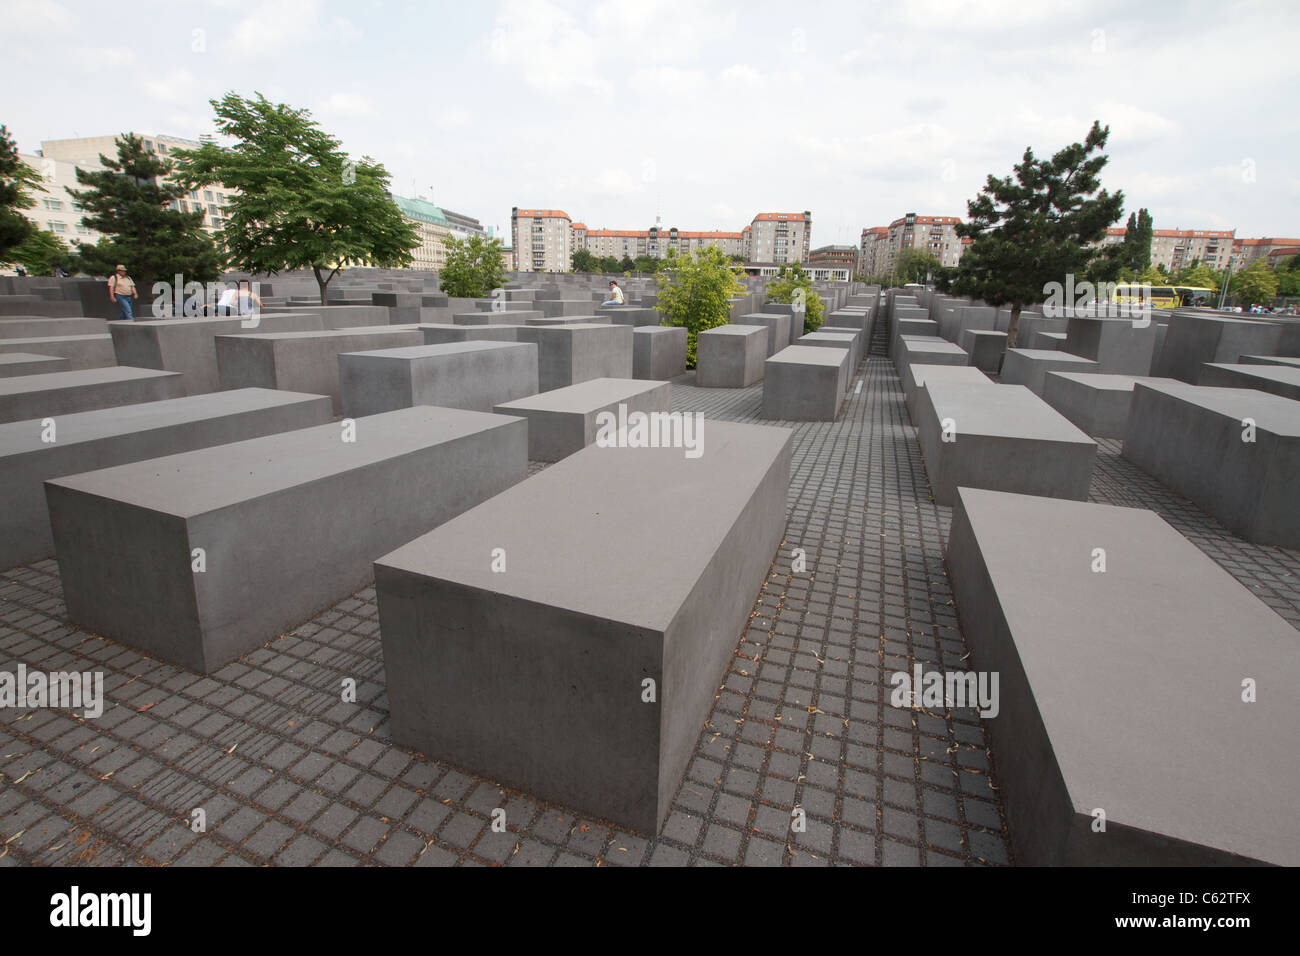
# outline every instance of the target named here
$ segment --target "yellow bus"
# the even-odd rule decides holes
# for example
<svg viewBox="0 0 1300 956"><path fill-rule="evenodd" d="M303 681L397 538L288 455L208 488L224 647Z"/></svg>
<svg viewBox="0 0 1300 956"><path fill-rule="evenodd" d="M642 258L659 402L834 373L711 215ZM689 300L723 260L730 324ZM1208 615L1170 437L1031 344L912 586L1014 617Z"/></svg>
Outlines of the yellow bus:
<svg viewBox="0 0 1300 956"><path fill-rule="evenodd" d="M1137 283L1128 284L1118 283L1113 288L1115 302L1121 305L1142 304L1149 303L1152 308L1171 309L1194 304L1207 304L1213 301L1215 290L1204 287L1176 286L1151 286L1147 287Z"/></svg>

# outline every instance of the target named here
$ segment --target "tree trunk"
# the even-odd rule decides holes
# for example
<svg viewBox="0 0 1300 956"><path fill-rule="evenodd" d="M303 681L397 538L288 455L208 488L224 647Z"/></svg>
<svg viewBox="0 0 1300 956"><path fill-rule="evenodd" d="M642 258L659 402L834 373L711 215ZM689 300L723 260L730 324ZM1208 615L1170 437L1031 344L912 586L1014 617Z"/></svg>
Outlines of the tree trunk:
<svg viewBox="0 0 1300 956"><path fill-rule="evenodd" d="M313 266L313 273L319 286L320 294L320 304L323 306L327 304L327 286L330 280L322 278L322 273L319 266Z"/></svg>
<svg viewBox="0 0 1300 956"><path fill-rule="evenodd" d="M1007 348L1017 347L1018 327L1021 308L1021 303L1013 303L1009 317L1007 333ZM1001 375L1003 366L1005 362L1006 353L1004 350L998 369L999 376Z"/></svg>

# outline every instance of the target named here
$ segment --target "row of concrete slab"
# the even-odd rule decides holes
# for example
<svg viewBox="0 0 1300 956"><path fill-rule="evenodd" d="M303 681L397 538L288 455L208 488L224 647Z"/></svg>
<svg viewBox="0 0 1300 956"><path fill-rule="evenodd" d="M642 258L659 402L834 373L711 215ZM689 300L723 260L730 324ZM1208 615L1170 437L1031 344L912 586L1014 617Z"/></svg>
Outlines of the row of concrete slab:
<svg viewBox="0 0 1300 956"><path fill-rule="evenodd" d="M1251 387L1250 365L1225 366L1212 374L1237 377L1233 388L1192 385L1172 378L1058 370L1039 364L1029 384L997 384L980 369L954 358L956 344L900 341L898 318L916 300L899 290L888 295L895 358L936 501L954 507L946 561L972 667L1001 676L998 714L986 721L1018 860L1039 865L1195 865L1300 862L1300 839L1288 821L1288 796L1297 785L1289 738L1300 717L1300 699L1291 690L1300 673L1293 628L1154 512L1087 503L1098 436L1122 435L1124 455L1249 540L1300 546L1300 510L1289 490L1300 475L1300 402ZM1109 342L1091 367L1125 358ZM1092 333L1071 323L1065 338ZM1262 680L1273 689L1267 701L1256 691ZM1015 359L1007 351L1002 383Z"/></svg>

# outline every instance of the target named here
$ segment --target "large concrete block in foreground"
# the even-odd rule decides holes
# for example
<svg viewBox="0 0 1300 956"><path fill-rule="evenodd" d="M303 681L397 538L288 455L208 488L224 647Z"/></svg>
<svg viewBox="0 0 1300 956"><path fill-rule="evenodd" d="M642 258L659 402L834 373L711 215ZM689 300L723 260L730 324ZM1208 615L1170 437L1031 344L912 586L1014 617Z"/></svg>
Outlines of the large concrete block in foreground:
<svg viewBox="0 0 1300 956"><path fill-rule="evenodd" d="M539 390L543 392L598 378L632 378L634 327L610 323L555 326L519 326L516 331L517 342L533 342L538 347Z"/></svg>
<svg viewBox="0 0 1300 956"><path fill-rule="evenodd" d="M178 373L128 367L113 366L24 376L0 379L0 423L44 418L98 409L177 397L184 394L182 378Z"/></svg>
<svg viewBox="0 0 1300 956"><path fill-rule="evenodd" d="M1050 405L1089 436L1105 438L1124 438L1132 402L1134 386L1139 382L1176 384L1176 380L1155 377L1092 373L1048 372L1045 377L1042 398Z"/></svg>
<svg viewBox="0 0 1300 956"><path fill-rule="evenodd" d="M523 417L528 421L528 458L539 461L558 461L593 443L597 439L600 412L609 412L618 417L622 405L628 414L635 412L670 412L670 385L666 382L629 379L599 378L515 400L498 403L492 410L500 414Z"/></svg>
<svg viewBox="0 0 1300 956"><path fill-rule="evenodd" d="M51 480L45 484L68 618L84 628L191 670L209 672L269 641L367 584L374 559L520 481L526 473L526 424L519 419L462 410L420 406L355 420L354 441L345 441L340 424L329 424ZM202 549L203 571L194 571L194 549Z"/></svg>
<svg viewBox="0 0 1300 956"><path fill-rule="evenodd" d="M993 385L993 381L983 372L971 366L916 364L903 366L900 378L906 406L914 424L917 420L919 413L917 399L920 390L930 381L955 382L974 385Z"/></svg>
<svg viewBox="0 0 1300 956"><path fill-rule="evenodd" d="M1185 384L1138 384L1135 388L1122 455L1177 492L1198 504L1238 536L1257 543L1300 549L1300 503L1295 494L1296 476L1300 474L1300 402L1252 389L1189 386Z"/></svg>
<svg viewBox="0 0 1300 956"><path fill-rule="evenodd" d="M71 370L105 368L121 364L115 356L111 335L107 333L100 334L68 335L0 339L0 353L32 353L67 358Z"/></svg>
<svg viewBox="0 0 1300 956"><path fill-rule="evenodd" d="M538 393L537 348L534 343L472 342L427 345L339 354L338 361L343 416L358 417L420 404L489 412L498 404Z"/></svg>
<svg viewBox="0 0 1300 956"><path fill-rule="evenodd" d="M787 421L834 421L842 406L850 377L848 351L844 349L797 345L787 347L765 361L762 418Z"/></svg>
<svg viewBox="0 0 1300 956"><path fill-rule="evenodd" d="M1176 310L1169 318L1168 327L1154 374L1177 379L1192 384L1198 384L1202 368L1207 363L1238 363L1241 356L1247 354L1270 354L1276 351L1283 329L1277 324L1218 316L1189 314Z"/></svg>
<svg viewBox="0 0 1300 956"><path fill-rule="evenodd" d="M998 714L985 719L1017 860L1028 865L1218 866L1266 863L1300 865L1300 832L1293 824L1294 795L1300 784L1294 753L1294 729L1300 725L1300 695L1262 692L1263 685L1290 689L1300 682L1295 630L1186 538L1151 511L963 489L955 507L946 564L971 657L969 669L999 674ZM1243 703L1243 680L1261 684L1257 700ZM1106 572L1094 572L1097 548L1105 553ZM1105 832L1094 829L1098 809L1105 812Z"/></svg>
<svg viewBox="0 0 1300 956"><path fill-rule="evenodd" d="M0 489L6 505L0 512L0 569L31 563L54 553L43 482L48 479L321 424L330 421L331 411L327 397L256 389L196 395L61 415L56 420L56 442L42 441L44 429L39 419L0 424Z"/></svg>
<svg viewBox="0 0 1300 956"><path fill-rule="evenodd" d="M1082 500L1087 498L1096 452L1096 443L1024 386L929 381L917 394L917 432L936 503L954 504L960 486Z"/></svg>
<svg viewBox="0 0 1300 956"><path fill-rule="evenodd" d="M633 378L661 381L668 381L686 372L688 336L685 327L656 326L635 328L633 342Z"/></svg>
<svg viewBox="0 0 1300 956"><path fill-rule="evenodd" d="M336 414L342 413L338 358L341 353L424 345L424 336L417 326L380 326L356 329L282 332L216 336L216 344L220 384L223 389L252 387L275 388L331 396Z"/></svg>
<svg viewBox="0 0 1300 956"><path fill-rule="evenodd" d="M216 336L227 334L312 330L322 330L321 316L313 312L285 312L246 317L220 317L188 318L110 323L117 364L165 370L183 373L186 394L194 395L217 391L221 388L217 358Z"/></svg>
<svg viewBox="0 0 1300 956"><path fill-rule="evenodd" d="M1099 371L1098 362L1068 353L1050 350L1010 348L1006 352L1000 377L1003 384L1025 386L1036 395L1042 396L1045 375L1050 371L1094 373Z"/></svg>
<svg viewBox="0 0 1300 956"><path fill-rule="evenodd" d="M65 357L19 352L0 353L0 378L18 377L36 374L44 374L70 370L70 360Z"/></svg>
<svg viewBox="0 0 1300 956"><path fill-rule="evenodd" d="M792 316L788 314L774 313L752 313L736 317L734 324L748 326L763 326L768 329L767 348L767 356L769 357L786 346L790 338L790 324Z"/></svg>
<svg viewBox="0 0 1300 956"><path fill-rule="evenodd" d="M398 743L540 797L642 832L655 833L664 820L784 531L791 450L789 429L705 421L702 455L688 459L681 448L587 448L375 562L375 574L393 738ZM493 548L505 553L505 573L492 571Z"/></svg>
<svg viewBox="0 0 1300 956"><path fill-rule="evenodd" d="M744 388L762 379L767 351L768 330L766 326L746 326L729 324L700 332L697 337L696 384L701 387Z"/></svg>
<svg viewBox="0 0 1300 956"><path fill-rule="evenodd" d="M1284 365L1244 363L1240 364L1210 363L1203 367L1200 376L1200 385L1256 389L1293 400L1300 400L1300 367L1291 367Z"/></svg>

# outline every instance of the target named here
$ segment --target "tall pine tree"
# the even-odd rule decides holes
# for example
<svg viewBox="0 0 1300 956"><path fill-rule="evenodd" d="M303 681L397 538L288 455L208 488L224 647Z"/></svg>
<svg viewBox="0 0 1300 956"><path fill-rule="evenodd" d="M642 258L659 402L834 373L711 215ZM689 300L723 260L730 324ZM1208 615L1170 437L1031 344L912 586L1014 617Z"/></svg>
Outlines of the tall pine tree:
<svg viewBox="0 0 1300 956"><path fill-rule="evenodd" d="M22 210L31 208L36 204L31 192L39 188L40 178L37 172L20 159L16 143L5 126L0 125L0 262L8 262L11 250L23 244L37 228L32 221L22 214Z"/></svg>

